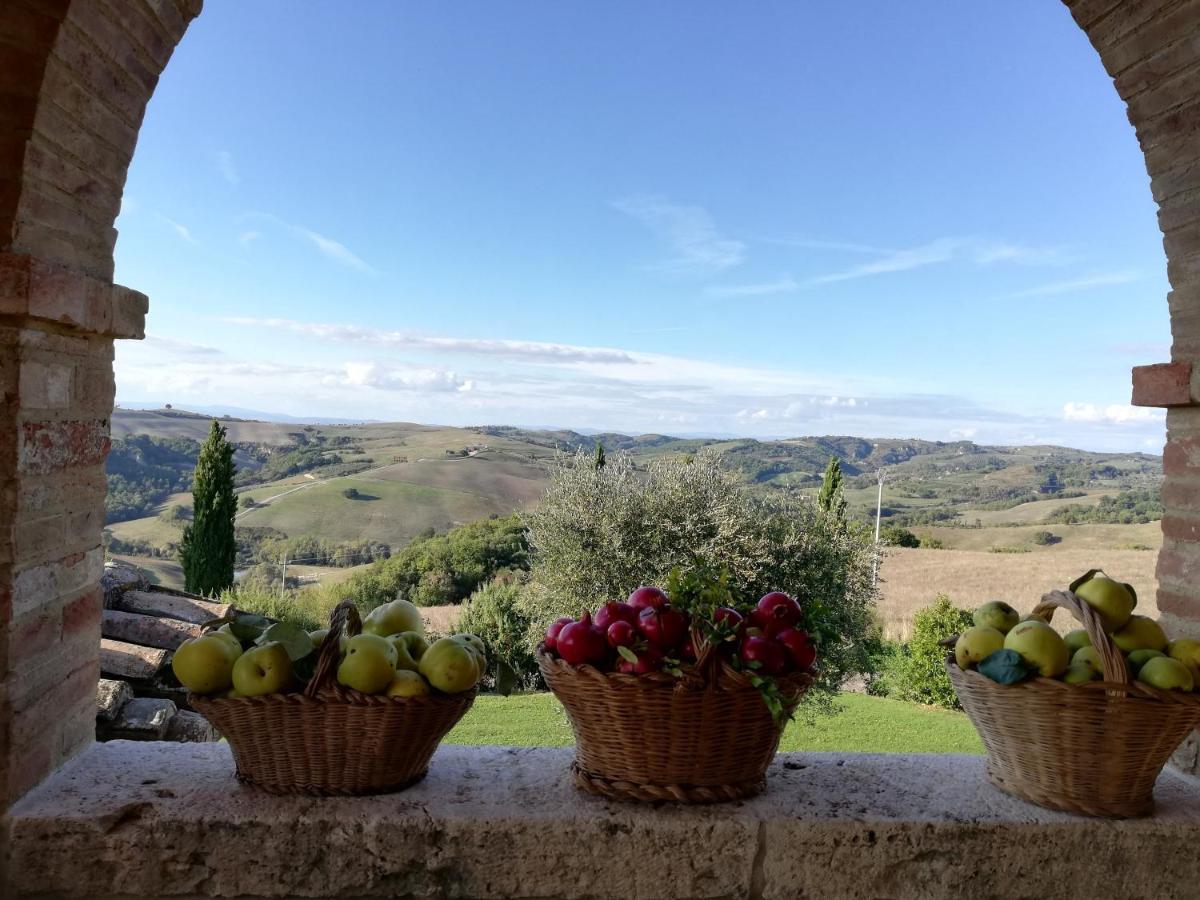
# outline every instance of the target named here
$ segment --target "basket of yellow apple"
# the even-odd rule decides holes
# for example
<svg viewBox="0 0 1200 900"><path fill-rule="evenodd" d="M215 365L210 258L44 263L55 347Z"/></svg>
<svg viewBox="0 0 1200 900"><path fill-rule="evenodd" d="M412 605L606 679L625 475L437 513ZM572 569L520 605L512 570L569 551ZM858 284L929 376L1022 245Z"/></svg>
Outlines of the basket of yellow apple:
<svg viewBox="0 0 1200 900"><path fill-rule="evenodd" d="M973 613L974 626L943 643L954 647L945 664L960 701L987 747L987 778L1000 789L1044 807L1113 818L1141 816L1153 811L1153 787L1167 760L1200 720L1200 642L1183 638L1171 642L1157 621L1133 613L1138 599L1133 588L1092 569L1064 591L1049 592L1025 620L1005 602L987 602ZM1058 608L1069 612L1084 626L1061 636L1049 623Z"/></svg>
<svg viewBox="0 0 1200 900"><path fill-rule="evenodd" d="M471 707L486 664L481 640L465 633L427 643L418 609L407 601L397 600L376 608L362 621L353 602L347 600L334 608L329 629L307 633L285 623L270 623L256 616L239 616L179 646L172 661L173 672L189 692L189 703L209 720L231 745L239 780L278 794L343 795L375 794L400 790L422 779L440 741Z"/></svg>

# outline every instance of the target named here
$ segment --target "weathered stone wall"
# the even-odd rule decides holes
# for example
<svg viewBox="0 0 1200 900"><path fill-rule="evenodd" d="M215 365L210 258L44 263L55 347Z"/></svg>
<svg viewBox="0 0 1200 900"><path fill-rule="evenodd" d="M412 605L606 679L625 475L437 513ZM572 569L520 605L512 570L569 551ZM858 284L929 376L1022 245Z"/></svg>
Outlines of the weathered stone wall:
<svg viewBox="0 0 1200 900"><path fill-rule="evenodd" d="M144 111L161 71L200 5L192 0L6 0L0 4L0 486L0 809L92 741L98 670L104 474L114 393L113 338L142 336L147 297L112 283L116 216Z"/></svg>

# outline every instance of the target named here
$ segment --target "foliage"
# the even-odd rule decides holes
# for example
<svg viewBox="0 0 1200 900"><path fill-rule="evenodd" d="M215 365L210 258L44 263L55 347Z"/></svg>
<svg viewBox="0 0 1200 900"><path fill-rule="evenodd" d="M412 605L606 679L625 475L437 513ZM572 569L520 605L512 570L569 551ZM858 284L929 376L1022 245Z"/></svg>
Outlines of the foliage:
<svg viewBox="0 0 1200 900"><path fill-rule="evenodd" d="M418 605L436 605L460 602L500 571L528 569L528 548L524 527L516 515L504 518L488 519L460 526L443 535L423 534L388 559L376 563L335 588L337 593L371 607L403 595Z"/></svg>
<svg viewBox="0 0 1200 900"><path fill-rule="evenodd" d="M1057 508L1045 519L1047 523L1079 524L1084 523L1127 524L1145 523L1161 519L1163 514L1161 499L1157 491L1149 489L1140 489L1122 492L1114 496L1103 496L1095 506L1071 504Z"/></svg>
<svg viewBox="0 0 1200 900"><path fill-rule="evenodd" d="M938 550L945 549L945 544L943 540L928 535L920 536L919 543L919 547L923 549L934 549Z"/></svg>
<svg viewBox="0 0 1200 900"><path fill-rule="evenodd" d="M880 542L885 545L909 548L916 548L921 546L921 539L911 531L896 525L889 525L880 531Z"/></svg>
<svg viewBox="0 0 1200 900"><path fill-rule="evenodd" d="M370 540L362 540L339 543L308 535L290 537L273 529L263 528L263 532L271 532L259 541L253 556L254 561L281 563L285 561L314 565L326 565L334 567L352 567L386 559L392 554L389 544ZM246 529L239 528L239 539Z"/></svg>
<svg viewBox="0 0 1200 900"><path fill-rule="evenodd" d="M473 593L465 603L457 627L459 631L477 634L487 645L488 675L495 687L505 693L516 687L534 687L539 681L538 667L527 639L530 627L528 615L521 603L521 595L527 580L523 573L505 573L497 576Z"/></svg>
<svg viewBox="0 0 1200 900"><path fill-rule="evenodd" d="M193 520L184 530L180 548L180 559L184 573L186 591L213 596L232 585L237 550L234 529L237 504L233 489L236 469L233 462L233 448L227 441L225 428L214 420L208 438L201 449L193 477Z"/></svg>
<svg viewBox="0 0 1200 900"><path fill-rule="evenodd" d="M595 468L600 469L604 468L606 464L606 456L603 444L598 442L596 445L594 460Z"/></svg>
<svg viewBox="0 0 1200 900"><path fill-rule="evenodd" d="M846 528L812 504L778 504L759 499L710 451L700 451L690 463L675 459L655 460L644 473L635 470L628 454L610 456L605 469L595 469L589 456L583 452L560 460L542 502L527 517L535 559L530 590L522 596L531 620L531 641L558 615L576 615L609 599L622 599L643 583L665 584L673 568L728 571L730 587L738 599L751 602L771 590L784 590L798 597L806 608L810 627L821 654L821 688L834 692L848 674L862 670L866 663L861 640L868 626L874 595L871 583L872 545L862 529Z"/></svg>
<svg viewBox="0 0 1200 900"><path fill-rule="evenodd" d="M360 495L358 490L352 486L342 491L342 496L348 499L357 499Z"/></svg>
<svg viewBox="0 0 1200 900"><path fill-rule="evenodd" d="M836 456L831 456L824 473L821 487L817 499L818 507L827 514L842 522L845 518L847 504L844 494L843 479L840 461Z"/></svg>
<svg viewBox="0 0 1200 900"><path fill-rule="evenodd" d="M1048 546L1061 543L1062 538L1052 532L1045 530L1039 530L1031 536L1032 543L1041 546Z"/></svg>
<svg viewBox="0 0 1200 900"><path fill-rule="evenodd" d="M946 595L940 594L932 605L916 612L913 618L913 633L908 643L888 660L884 673L884 679L888 687L888 697L954 709L960 708L944 664L947 650L937 642L972 626L971 614L954 606Z"/></svg>
<svg viewBox="0 0 1200 900"><path fill-rule="evenodd" d="M307 590L291 590L281 593L276 580L273 590L260 584L245 584L241 582L221 594L221 601L231 604L240 611L256 613L293 625L307 631L328 627L333 607L336 603L326 593Z"/></svg>
<svg viewBox="0 0 1200 900"><path fill-rule="evenodd" d="M106 521L112 523L147 516L171 494L187 490L200 448L199 443L189 438L161 438L138 433L114 440L106 464L108 491L106 499Z"/></svg>

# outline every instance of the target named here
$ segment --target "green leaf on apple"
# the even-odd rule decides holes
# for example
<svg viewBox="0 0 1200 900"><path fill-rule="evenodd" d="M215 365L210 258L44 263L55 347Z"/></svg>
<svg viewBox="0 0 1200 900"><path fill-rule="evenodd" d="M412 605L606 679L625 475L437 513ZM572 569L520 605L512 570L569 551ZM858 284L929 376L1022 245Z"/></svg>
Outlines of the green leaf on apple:
<svg viewBox="0 0 1200 900"><path fill-rule="evenodd" d="M319 650L315 650L302 658L293 662L293 671L298 678L306 682L311 680L315 670L319 656Z"/></svg>
<svg viewBox="0 0 1200 900"><path fill-rule="evenodd" d="M1035 670L1025 662L1015 650L1009 649L1002 649L995 651L979 663L977 669L984 676L1000 684L1007 685L1018 683L1028 678Z"/></svg>
<svg viewBox="0 0 1200 900"><path fill-rule="evenodd" d="M239 614L229 623L231 632L241 641L256 641L270 625L270 621L266 617L256 614Z"/></svg>
<svg viewBox="0 0 1200 900"><path fill-rule="evenodd" d="M265 629L257 639L255 644L262 645L272 642L280 643L287 652L289 657L293 662L303 659L312 653L314 649L313 643L307 632L289 623L280 622L272 625Z"/></svg>
<svg viewBox="0 0 1200 900"><path fill-rule="evenodd" d="M518 674L505 660L501 659L497 661L497 673L495 683L495 691L502 696L510 696L521 680Z"/></svg>
<svg viewBox="0 0 1200 900"><path fill-rule="evenodd" d="M638 658L635 652L630 648L626 646L619 646L617 649L618 654L625 660L631 664L635 664L638 662Z"/></svg>

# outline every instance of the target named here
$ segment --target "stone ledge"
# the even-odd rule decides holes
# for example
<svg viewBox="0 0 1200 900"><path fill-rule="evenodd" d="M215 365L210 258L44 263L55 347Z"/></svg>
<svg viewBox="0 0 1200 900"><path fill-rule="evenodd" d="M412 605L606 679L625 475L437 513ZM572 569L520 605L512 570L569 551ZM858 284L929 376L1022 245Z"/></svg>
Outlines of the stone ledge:
<svg viewBox="0 0 1200 900"><path fill-rule="evenodd" d="M566 778L570 749L442 747L425 782L399 795L351 799L273 797L235 783L228 746L119 742L95 745L10 810L10 892L20 896L376 896L506 898L963 898L1096 896L1134 898L1192 897L1200 874L1200 783L1170 772L1159 781L1157 815L1141 821L1107 822L1045 811L1002 794L985 783L980 757L782 753L772 768L770 792L749 802L716 807L652 808L610 803L576 793Z"/></svg>
<svg viewBox="0 0 1200 900"><path fill-rule="evenodd" d="M73 330L119 338L144 338L144 323L148 308L148 298L137 291L20 253L0 252L0 314L52 323Z"/></svg>
<svg viewBox="0 0 1200 900"><path fill-rule="evenodd" d="M1193 367L1190 362L1175 362L1138 366L1132 369L1132 395L1131 402L1132 406L1168 408L1193 405L1193 396L1191 386Z"/></svg>

